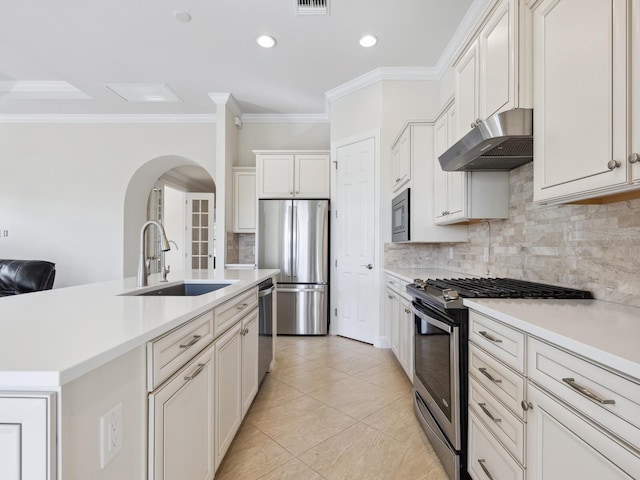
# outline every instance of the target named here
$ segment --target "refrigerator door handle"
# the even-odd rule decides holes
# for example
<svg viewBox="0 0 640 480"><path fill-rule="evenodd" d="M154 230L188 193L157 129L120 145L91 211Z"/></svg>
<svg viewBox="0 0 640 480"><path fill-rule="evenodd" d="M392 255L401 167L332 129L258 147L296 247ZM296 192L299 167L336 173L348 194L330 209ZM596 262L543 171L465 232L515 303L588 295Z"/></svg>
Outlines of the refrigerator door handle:
<svg viewBox="0 0 640 480"><path fill-rule="evenodd" d="M286 205L285 220L284 224L285 228L283 246L283 253L282 257L283 259L284 275L290 277L291 275L291 266L292 244L292 208L290 205Z"/></svg>
<svg viewBox="0 0 640 480"><path fill-rule="evenodd" d="M293 293L297 293L301 292L312 293L316 292L317 293L322 293L322 287L318 288L319 287L313 287L291 288L282 288L278 287L277 290L278 292Z"/></svg>
<svg viewBox="0 0 640 480"><path fill-rule="evenodd" d="M293 234L292 239L293 244L292 247L292 264L291 275L294 280L297 276L298 268L298 256L299 234L298 209L295 203L292 209L292 230Z"/></svg>

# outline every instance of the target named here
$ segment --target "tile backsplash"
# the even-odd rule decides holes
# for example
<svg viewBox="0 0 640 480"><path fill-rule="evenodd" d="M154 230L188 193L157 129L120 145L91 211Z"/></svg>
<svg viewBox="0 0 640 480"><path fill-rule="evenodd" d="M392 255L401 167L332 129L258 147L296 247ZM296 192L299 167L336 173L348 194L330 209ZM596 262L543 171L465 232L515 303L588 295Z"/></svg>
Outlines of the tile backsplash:
<svg viewBox="0 0 640 480"><path fill-rule="evenodd" d="M255 264L255 234L247 233L234 233L229 231L227 234L227 249L226 264Z"/></svg>
<svg viewBox="0 0 640 480"><path fill-rule="evenodd" d="M385 268L436 267L473 274L508 277L590 290L597 299L632 305L640 306L640 205L640 199L599 205L541 205L533 203L533 166L529 163L510 172L511 201L509 218L478 223L469 225L469 242L457 244L385 244ZM488 252L488 262L484 261Z"/></svg>

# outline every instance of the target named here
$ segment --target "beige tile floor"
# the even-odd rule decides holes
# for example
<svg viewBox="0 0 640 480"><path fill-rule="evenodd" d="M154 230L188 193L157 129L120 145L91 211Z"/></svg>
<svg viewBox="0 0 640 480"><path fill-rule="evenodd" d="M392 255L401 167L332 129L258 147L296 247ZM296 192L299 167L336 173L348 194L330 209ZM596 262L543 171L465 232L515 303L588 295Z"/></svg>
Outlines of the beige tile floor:
<svg viewBox="0 0 640 480"><path fill-rule="evenodd" d="M277 364L273 371L265 377L261 389L216 475L216 480L340 480L447 480L446 475L413 414L410 382L390 351L340 337L278 337Z"/></svg>

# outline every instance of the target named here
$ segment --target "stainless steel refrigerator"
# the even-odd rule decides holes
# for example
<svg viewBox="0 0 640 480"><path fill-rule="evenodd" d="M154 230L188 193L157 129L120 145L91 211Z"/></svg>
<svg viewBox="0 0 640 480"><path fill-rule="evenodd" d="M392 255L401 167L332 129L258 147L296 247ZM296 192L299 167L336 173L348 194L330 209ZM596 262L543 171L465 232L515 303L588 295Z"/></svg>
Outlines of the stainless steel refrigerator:
<svg viewBox="0 0 640 480"><path fill-rule="evenodd" d="M258 268L280 268L277 287L277 334L308 335L324 335L328 333L328 280L329 276L328 261L329 230L328 226L329 208L329 200L259 200L258 252Z"/></svg>

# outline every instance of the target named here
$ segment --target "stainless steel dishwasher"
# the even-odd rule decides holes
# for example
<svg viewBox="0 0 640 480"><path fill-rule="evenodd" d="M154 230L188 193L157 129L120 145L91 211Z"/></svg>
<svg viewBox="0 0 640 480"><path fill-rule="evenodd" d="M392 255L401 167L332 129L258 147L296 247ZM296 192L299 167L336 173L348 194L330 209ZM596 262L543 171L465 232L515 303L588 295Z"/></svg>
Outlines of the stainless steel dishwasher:
<svg viewBox="0 0 640 480"><path fill-rule="evenodd" d="M259 283L259 357L258 364L259 384L263 379L265 374L269 371L270 365L273 355L273 292L275 287L271 279Z"/></svg>

